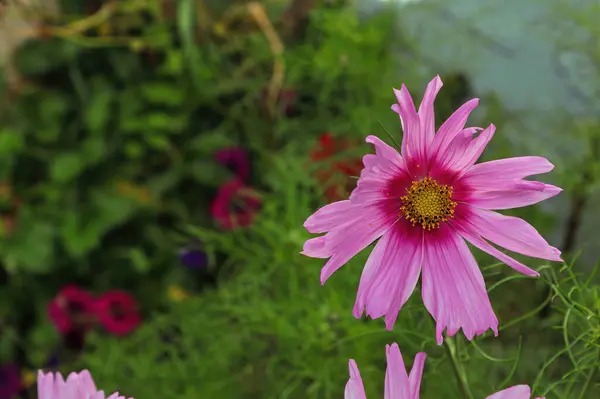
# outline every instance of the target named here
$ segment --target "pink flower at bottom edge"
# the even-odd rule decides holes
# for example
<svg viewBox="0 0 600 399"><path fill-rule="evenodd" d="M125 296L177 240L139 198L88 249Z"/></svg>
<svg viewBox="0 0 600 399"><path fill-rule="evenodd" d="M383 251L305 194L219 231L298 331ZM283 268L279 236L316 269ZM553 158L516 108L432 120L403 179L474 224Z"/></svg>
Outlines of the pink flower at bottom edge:
<svg viewBox="0 0 600 399"><path fill-rule="evenodd" d="M73 372L68 375L65 381L60 373L54 373L50 372L45 374L39 369L37 380L38 399L127 399L117 392L110 395L106 396L103 391L97 391L96 386L89 371L85 369L78 373Z"/></svg>
<svg viewBox="0 0 600 399"><path fill-rule="evenodd" d="M261 204L260 199L247 187L238 179L233 179L220 187L216 197L213 201L211 208L211 213L213 217L222 228L229 230L239 227L243 227L252 224Z"/></svg>
<svg viewBox="0 0 600 399"><path fill-rule="evenodd" d="M422 352L417 353L409 376L407 373L400 350L397 344L393 342L392 346L386 345L387 368L386 370L384 399L419 399L420 395L420 387L426 358L426 354ZM355 361L351 359L349 361L349 371L350 377L346 385L344 393L344 399L367 399L361 376ZM526 385L516 385L489 396L485 399L530 399L531 393L530 387ZM542 396L535 399L545 399Z"/></svg>
<svg viewBox="0 0 600 399"><path fill-rule="evenodd" d="M421 352L416 355L410 375L408 376L398 344L394 343L386 346L387 366L385 380L385 390L384 399L418 399L426 354ZM355 361L351 359L349 362L349 368L350 378L346 385L344 399L366 399L366 396L361 376Z"/></svg>
<svg viewBox="0 0 600 399"><path fill-rule="evenodd" d="M487 397L486 399L530 399L531 394L531 390L529 386L525 385L516 385L498 392L492 395ZM546 399L542 397L539 397L535 399Z"/></svg>
<svg viewBox="0 0 600 399"><path fill-rule="evenodd" d="M373 319L385 316L386 328L391 331L402 307L412 293L422 274L422 300L436 322L436 340L441 345L444 330L450 337L462 329L469 340L491 329L498 334L498 321L491 306L482 274L465 241L495 257L520 273L531 276L540 274L495 248L491 243L528 256L561 262L559 250L549 245L535 228L520 218L503 215L494 211L531 205L557 195L562 189L551 185L523 179L529 176L549 172L554 167L546 158L533 156L504 159L475 164L495 132L494 124L485 129L464 127L468 117L478 103L477 99L469 100L441 125L436 134L434 124L434 100L443 83L437 75L428 85L417 113L407 87L395 91L398 103L391 108L399 114L403 130L401 153L376 137L368 136L366 141L375 147L375 153L363 156L364 168L349 200L336 202L321 208L306 220L304 227L311 233L326 233L322 236L306 240L302 254L310 257L328 259L321 271L322 284L337 270L374 241L379 239L367 261L360 280L353 315L359 319L364 312Z"/></svg>

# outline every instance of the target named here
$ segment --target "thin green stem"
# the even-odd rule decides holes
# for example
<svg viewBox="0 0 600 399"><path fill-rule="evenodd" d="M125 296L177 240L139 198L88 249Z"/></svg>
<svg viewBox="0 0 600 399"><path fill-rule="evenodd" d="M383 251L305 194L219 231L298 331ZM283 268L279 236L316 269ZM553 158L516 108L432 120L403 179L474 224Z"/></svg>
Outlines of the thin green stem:
<svg viewBox="0 0 600 399"><path fill-rule="evenodd" d="M579 399L583 399L585 398L592 381L593 381L596 371L600 368L597 366L593 367L588 376L586 380L579 396ZM600 359L600 352L599 350L597 358Z"/></svg>
<svg viewBox="0 0 600 399"><path fill-rule="evenodd" d="M466 377L464 370L459 360L457 355L456 350L454 343L450 338L446 338L443 343L449 358L450 358L453 370L459 386L465 399L473 399L473 396L470 390Z"/></svg>

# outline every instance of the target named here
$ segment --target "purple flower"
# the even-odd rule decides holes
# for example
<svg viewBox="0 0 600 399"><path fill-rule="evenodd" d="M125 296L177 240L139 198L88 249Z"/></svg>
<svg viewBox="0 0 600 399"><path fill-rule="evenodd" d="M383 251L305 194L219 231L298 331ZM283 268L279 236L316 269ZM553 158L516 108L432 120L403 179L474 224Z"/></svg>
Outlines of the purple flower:
<svg viewBox="0 0 600 399"><path fill-rule="evenodd" d="M18 366L12 363L8 363L0 366L0 399L11 399L18 395L21 389L21 381L20 370Z"/></svg>
<svg viewBox="0 0 600 399"><path fill-rule="evenodd" d="M206 253L202 249L201 244L197 242L193 242L185 247L179 251L179 255L181 263L188 268L193 269L198 269L204 267L208 264L208 259Z"/></svg>

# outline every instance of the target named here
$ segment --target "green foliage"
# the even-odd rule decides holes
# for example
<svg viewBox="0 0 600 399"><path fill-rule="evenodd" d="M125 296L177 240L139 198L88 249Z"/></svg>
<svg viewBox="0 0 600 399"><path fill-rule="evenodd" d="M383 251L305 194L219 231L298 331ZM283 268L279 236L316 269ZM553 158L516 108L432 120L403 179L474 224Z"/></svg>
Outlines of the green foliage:
<svg viewBox="0 0 600 399"><path fill-rule="evenodd" d="M302 257L297 252L308 235L300 226L315 201L315 188L302 172L302 157L289 150L274 160L266 179L270 188L261 218L249 229L225 234L195 227L188 228L215 252L231 253L226 274L217 289L180 303L157 315L136 334L124 340L111 340L98 336L93 337L87 353L77 366L92 368L102 386L142 397L159 391L166 397L321 398L341 398L347 375L347 358L356 359L369 397L382 397L385 368L384 345L395 341L401 346L407 365L418 350L428 354L421 398L458 397L459 391L450 375L452 370L448 359L434 341L434 327L422 306L418 289L405 307L393 332L386 331L381 321L355 320L351 313L360 271L370 250L366 250L346 265L322 287L318 282L321 262ZM462 338L455 341L475 397L484 397L518 382L535 381L536 392L551 398L565 398L560 381L581 393L582 376L590 379L584 398L593 398L598 390L589 374L598 364L593 356L576 353L574 358L587 364L573 370L567 357L569 352L559 338L563 333L539 334L563 323L561 317L541 323L536 316L545 303L532 306L541 286L533 280L510 272L505 265L493 264L483 268L493 302L501 320L501 337L495 339L490 333L468 343ZM596 296L573 276L553 285L557 293L575 283L581 288L568 296L587 297L588 306L598 306ZM597 310L576 311L580 306L574 297L564 302L574 322L597 322ZM598 343L588 325L580 330L588 335L582 350ZM515 291L532 292L511 303L505 299ZM557 278L547 264L540 269L547 271L549 282Z"/></svg>
<svg viewBox="0 0 600 399"><path fill-rule="evenodd" d="M157 1L113 2L111 14L99 24L76 28L91 21L63 15L55 23L73 28L53 31L53 37L32 39L17 51L15 63L23 79L0 106L0 158L1 200L16 228L2 228L0 260L7 275L0 289L0 362L18 360L30 368L41 368L63 343L45 316L46 305L62 284L76 282L97 293L122 286L139 298L146 321L133 335L118 339L93 331L80 358L60 364L65 372L89 367L99 387L139 398L341 398L350 357L357 360L370 397L382 397L385 365L385 343L399 342L408 365L418 350L428 352L422 398L459 396L448 355L433 342L433 326L416 290L392 332L386 332L381 321L355 320L351 314L359 276L369 250L364 251L321 287L318 282L321 262L297 254L308 236L301 224L322 202L323 190L311 176L322 164L307 159L318 136L327 131L339 136L362 140L368 134L400 136L400 123L389 107L394 98L390 86L405 83L416 93L424 80L417 71L418 56L395 25L396 13L388 12L367 21L359 21L353 8L319 7L312 11L302 40L286 42L282 57L273 54L272 44L254 21L205 21L194 0L177 1L171 17L165 16ZM599 289L567 267L559 279L544 262L528 260L528 265L544 270L544 284L518 275L477 253L502 329L499 339L486 334L469 343L460 338L451 341L476 398L517 383L531 383L540 396L597 398ZM262 210L250 228L224 232L215 227L208 209L218 187L233 177L231 170L213 159L216 151L233 146L248 148L253 162L249 185L261 191ZM176 251L195 236L210 255L209 274L218 276L214 288L176 265ZM435 105L438 123L471 94L461 74L449 75ZM556 217L535 206L506 213L523 216L545 234L556 224ZM289 113L281 98L275 110L268 109L267 94L278 67L285 71L277 91L296 94ZM577 173L582 165L566 165L559 175L559 185L576 194L586 186ZM511 143L497 135L485 159L516 155ZM543 286L552 287L557 312L550 319L538 320L537 313L551 300L543 298ZM173 283L196 294L181 303L167 303L165 291ZM511 122L501 105L492 103L481 124ZM65 1L65 9L79 17L83 11L81 2ZM328 162L368 151L365 145L334 156ZM221 14L223 20L239 18L241 5ZM592 137L596 121L576 127ZM596 176L595 162L584 162ZM407 51L390 52L390 44Z"/></svg>

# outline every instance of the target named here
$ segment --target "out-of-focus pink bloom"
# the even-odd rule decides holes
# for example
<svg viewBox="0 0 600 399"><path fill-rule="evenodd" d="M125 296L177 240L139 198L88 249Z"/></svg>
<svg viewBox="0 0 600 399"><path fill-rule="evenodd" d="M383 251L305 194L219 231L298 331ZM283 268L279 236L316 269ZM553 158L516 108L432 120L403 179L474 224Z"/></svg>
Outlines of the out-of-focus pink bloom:
<svg viewBox="0 0 600 399"><path fill-rule="evenodd" d="M407 374L399 346L395 343L390 346L386 344L387 366L385 381L385 386L384 399L419 399L420 395L420 388L426 354L422 352L417 353L410 375ZM363 383L357 366L355 361L351 359L349 362L349 371L350 377L345 388L345 399L367 399ZM496 393L485 399L530 399L531 393L529 386L525 385L517 385ZM539 397L535 399L546 399Z"/></svg>
<svg viewBox="0 0 600 399"><path fill-rule="evenodd" d="M399 346L395 343L390 346L386 344L387 366L385 381L385 386L384 399L418 399L426 354L421 352L416 355L410 375L407 374ZM366 395L361 377L356 363L352 358L349 362L349 368L350 378L347 383L345 389L345 399L366 399Z"/></svg>
<svg viewBox="0 0 600 399"><path fill-rule="evenodd" d="M530 399L531 395L531 390L529 386L525 385L517 385L512 387L511 387L496 393L492 395L487 397L486 399ZM535 399L546 399L542 397L539 397Z"/></svg>
<svg viewBox="0 0 600 399"><path fill-rule="evenodd" d="M218 162L233 169L237 177L244 183L248 180L250 173L250 164L247 152L242 148L234 147L232 148L225 148L218 151L215 156Z"/></svg>
<svg viewBox="0 0 600 399"><path fill-rule="evenodd" d="M11 363L7 363L0 367L0 399L11 399L17 396L22 388L21 377L21 373L19 367L15 364Z"/></svg>
<svg viewBox="0 0 600 399"><path fill-rule="evenodd" d="M305 241L303 254L317 258L329 258L321 272L322 284L338 269L375 240L379 239L363 270L353 311L355 317L360 318L364 311L373 319L385 316L386 328L391 331L402 307L413 291L422 273L422 296L426 307L436 321L436 341L441 345L444 329L450 337L462 328L468 340L491 328L497 336L498 322L491 306L482 274L465 241L495 257L520 273L538 277L538 273L497 249L491 243L524 255L561 262L559 250L549 245L533 227L522 219L503 215L494 211L531 205L557 195L562 189L551 185L523 179L529 176L549 172L554 167L546 158L530 156L496 160L475 165L496 130L493 124L486 129L465 127L468 116L478 103L476 98L462 105L435 133L433 102L443 83L438 75L428 84L418 112L405 86L395 92L398 103L391 108L399 114L403 129L402 154L376 137L370 136L365 140L375 146L375 153L363 157L364 168L349 200L332 203L320 209L307 219L304 225L309 232L327 234Z"/></svg>
<svg viewBox="0 0 600 399"><path fill-rule="evenodd" d="M38 373L37 381L38 399L126 399L126 397L121 395L117 392L109 395L105 394L104 391L98 391L90 373L88 370L84 370L79 373L70 373L65 381L60 373L54 373L50 372L45 374L40 370Z"/></svg>
<svg viewBox="0 0 600 399"><path fill-rule="evenodd" d="M257 213L260 208L261 202L255 192L246 186L238 179L233 179L220 187L216 197L213 201L211 209L212 216L222 228L229 230L250 225L253 221Z"/></svg>
<svg viewBox="0 0 600 399"><path fill-rule="evenodd" d="M54 299L48 304L47 311L47 315L60 333L64 335L76 329L86 331L92 327L94 298L92 294L74 285L67 285L62 287Z"/></svg>
<svg viewBox="0 0 600 399"><path fill-rule="evenodd" d="M130 293L120 290L112 290L101 295L95 302L95 311L99 322L109 333L120 336L127 335L138 327L141 322L141 318L137 301Z"/></svg>

